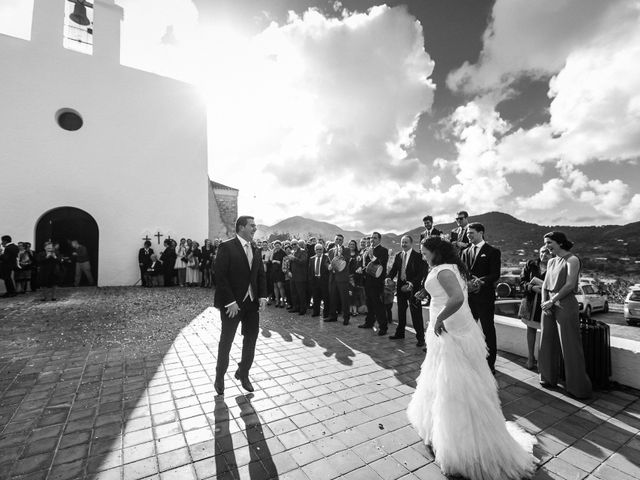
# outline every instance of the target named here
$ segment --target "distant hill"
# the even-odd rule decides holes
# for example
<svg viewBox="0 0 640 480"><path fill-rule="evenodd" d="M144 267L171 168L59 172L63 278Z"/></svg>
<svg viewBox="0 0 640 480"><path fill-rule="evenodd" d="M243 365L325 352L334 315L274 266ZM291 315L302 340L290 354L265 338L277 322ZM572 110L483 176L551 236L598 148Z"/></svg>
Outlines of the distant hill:
<svg viewBox="0 0 640 480"><path fill-rule="evenodd" d="M347 241L351 239L358 239L364 236L363 232L345 230L335 225L325 222L309 219L299 216L294 216L277 223L273 226L257 225L256 239L268 239L270 236L280 234L289 234L294 237L306 239L313 236L327 240L332 240L338 232L343 235Z"/></svg>
<svg viewBox="0 0 640 480"><path fill-rule="evenodd" d="M576 245L573 251L583 258L586 267L595 270L624 272L640 270L640 266L633 262L640 259L640 221L625 225L587 226L547 226L526 222L501 212L489 212L479 215L471 216L469 221L476 221L485 225L487 241L501 249L503 256L503 264L516 264L520 261L535 257L535 251L543 244L543 234L553 230L564 231ZM266 239L275 234L288 234L305 239L312 235L328 240L333 239L336 233L342 233L347 241L351 239L360 239L364 234L358 231L345 230L333 224L296 216L284 220L272 226L259 225L255 239ZM383 245L395 252L399 251L400 240L403 234L411 234L416 244L424 228L420 225L402 234L383 233ZM446 234L456 227L455 221L447 224L439 224L435 226Z"/></svg>

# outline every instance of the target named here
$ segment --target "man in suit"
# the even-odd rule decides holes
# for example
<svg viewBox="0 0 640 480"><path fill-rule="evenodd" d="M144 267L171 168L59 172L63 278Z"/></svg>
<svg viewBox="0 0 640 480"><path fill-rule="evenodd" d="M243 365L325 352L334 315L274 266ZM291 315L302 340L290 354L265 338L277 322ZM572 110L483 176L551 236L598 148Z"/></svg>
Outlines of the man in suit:
<svg viewBox="0 0 640 480"><path fill-rule="evenodd" d="M468 225L468 234L470 242L470 246L462 252L461 258L467 267L471 276L468 286L468 302L473 316L476 321L480 321L489 353L487 359L492 372L495 373L495 364L497 352L496 332L494 322L495 296L495 285L500 277L501 261L501 254L500 250L489 245L484 239L485 228L482 224L475 222Z"/></svg>
<svg viewBox="0 0 640 480"><path fill-rule="evenodd" d="M409 306L413 326L416 332L417 342L416 346L421 347L425 345L425 337L421 303L413 298L414 293L421 289L421 283L428 269L427 264L419 253L413 249L413 240L410 236L406 235L401 238L401 247L402 251L396 254L393 265L386 278L387 283L393 283L393 279L397 276L396 293L398 312L398 324L395 334L389 337L392 340L405 338L406 316L406 311Z"/></svg>
<svg viewBox="0 0 640 480"><path fill-rule="evenodd" d="M147 284L146 277L147 277L146 273L152 262L151 257L154 253L153 249L151 247L151 242L147 240L144 243L144 247L139 249L138 258L139 265L141 276L141 286L144 287L151 286Z"/></svg>
<svg viewBox="0 0 640 480"><path fill-rule="evenodd" d="M320 303L324 302L323 317L328 318L329 314L329 278L330 274L329 267L329 257L324 253L324 247L318 243L315 247L315 254L310 258L308 272L308 276L313 302L313 308L312 317L318 317L320 314Z"/></svg>
<svg viewBox="0 0 640 480"><path fill-rule="evenodd" d="M342 311L343 324L348 326L350 317L349 288L349 272L348 263L345 255L344 238L342 234L336 234L334 242L334 246L329 250L328 255L329 261L332 262L334 258L343 258L347 264L343 270L339 271L335 269L330 265L329 290L330 305L329 316L324 322L332 322L337 321L338 311Z"/></svg>
<svg viewBox="0 0 640 480"><path fill-rule="evenodd" d="M17 245L12 242L12 238L8 235L3 235L0 240L3 248L0 258L0 275L5 284L6 293L2 297L12 297L17 295L16 290L12 275L14 271L18 269L18 261L19 249Z"/></svg>
<svg viewBox="0 0 640 480"><path fill-rule="evenodd" d="M387 249L381 245L381 234L378 232L373 232L371 239L371 246L364 255L366 264L371 263L382 266L382 274L376 278L365 271L365 291L368 313L364 324L358 326L360 328L373 328L376 319L379 326L378 335L383 336L387 334L387 319L383 301L384 285L389 254Z"/></svg>
<svg viewBox="0 0 640 480"><path fill-rule="evenodd" d="M242 354L235 376L246 390L252 392L254 389L249 379L249 373L255 354L255 347L259 331L259 309L264 310L267 300L266 277L259 252L252 244L253 236L257 229L254 218L250 216L240 216L236 222L236 237L220 244L215 261L216 287L214 298L214 306L219 309L221 318L221 331L218 349L216 372L214 387L219 396L224 393L224 376L228 368L230 352L238 325L242 324L243 345Z"/></svg>
<svg viewBox="0 0 640 480"><path fill-rule="evenodd" d="M423 222L425 229L420 236L420 242L425 238L429 238L435 236L441 237L442 232L437 229L433 226L433 217L430 215L428 215L423 218Z"/></svg>
<svg viewBox="0 0 640 480"><path fill-rule="evenodd" d="M307 296L308 257L305 240L292 241L293 255L290 265L292 276L291 282L293 307L293 312L296 312L300 315L305 315L309 302Z"/></svg>
<svg viewBox="0 0 640 480"><path fill-rule="evenodd" d="M458 211L455 219L458 226L450 232L450 241L457 246L460 254L470 245L470 241L468 235L468 227L469 223L468 218L468 212L464 211Z"/></svg>
<svg viewBox="0 0 640 480"><path fill-rule="evenodd" d="M174 241L170 239L165 239L163 243L164 249L161 253L160 260L163 265L164 286L167 287L173 286L174 270L176 259L176 252L174 246Z"/></svg>

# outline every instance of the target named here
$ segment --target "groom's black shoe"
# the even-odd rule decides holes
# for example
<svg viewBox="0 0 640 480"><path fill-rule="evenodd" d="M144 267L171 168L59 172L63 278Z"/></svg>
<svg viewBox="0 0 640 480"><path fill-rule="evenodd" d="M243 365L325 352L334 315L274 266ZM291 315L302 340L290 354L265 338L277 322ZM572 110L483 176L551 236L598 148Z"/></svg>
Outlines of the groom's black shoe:
<svg viewBox="0 0 640 480"><path fill-rule="evenodd" d="M378 331L378 336L383 336L387 334L387 329L382 329Z"/></svg>
<svg viewBox="0 0 640 480"><path fill-rule="evenodd" d="M403 335L395 334L388 337L390 338L388 339L393 340L403 339L406 337Z"/></svg>
<svg viewBox="0 0 640 480"><path fill-rule="evenodd" d="M223 378L216 378L214 381L214 386L215 390L218 395L223 395L224 391L224 382Z"/></svg>
<svg viewBox="0 0 640 480"><path fill-rule="evenodd" d="M239 372L240 371L236 371L235 376L236 379L240 380L242 387L246 390L250 392L251 392L255 391L248 377L248 375L245 375L241 376Z"/></svg>

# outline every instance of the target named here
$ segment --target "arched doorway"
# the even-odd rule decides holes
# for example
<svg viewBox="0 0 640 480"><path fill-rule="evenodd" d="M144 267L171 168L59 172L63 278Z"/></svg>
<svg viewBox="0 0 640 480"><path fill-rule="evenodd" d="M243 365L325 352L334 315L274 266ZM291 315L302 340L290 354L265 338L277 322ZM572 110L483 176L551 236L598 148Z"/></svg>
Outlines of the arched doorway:
<svg viewBox="0 0 640 480"><path fill-rule="evenodd" d="M98 273L99 231L97 223L90 214L80 209L72 207L59 207L46 212L39 220L36 225L36 241L34 249L38 252L43 250L43 244L47 241L52 241L60 244L60 252L63 257L71 260L64 263L64 272L62 280L62 285L73 285L75 267L72 261L71 241L75 239L87 248L90 259L92 273L96 283L98 279ZM87 282L84 278L81 282Z"/></svg>

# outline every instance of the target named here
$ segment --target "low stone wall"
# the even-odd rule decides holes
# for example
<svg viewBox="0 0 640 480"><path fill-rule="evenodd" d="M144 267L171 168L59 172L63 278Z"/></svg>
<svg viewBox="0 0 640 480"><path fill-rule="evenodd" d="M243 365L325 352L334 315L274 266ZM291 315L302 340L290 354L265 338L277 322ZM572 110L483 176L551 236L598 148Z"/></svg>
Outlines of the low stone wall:
<svg viewBox="0 0 640 480"><path fill-rule="evenodd" d="M612 336L610 340L611 346L612 373L611 380L640 390L640 342ZM507 317L496 315L495 320L498 349L524 357L527 357L526 334L526 326L518 320ZM423 307L423 316L426 323L429 319L429 307ZM393 318L397 320L397 304L394 303L393 312ZM538 332L536 350L538 349L540 336Z"/></svg>

